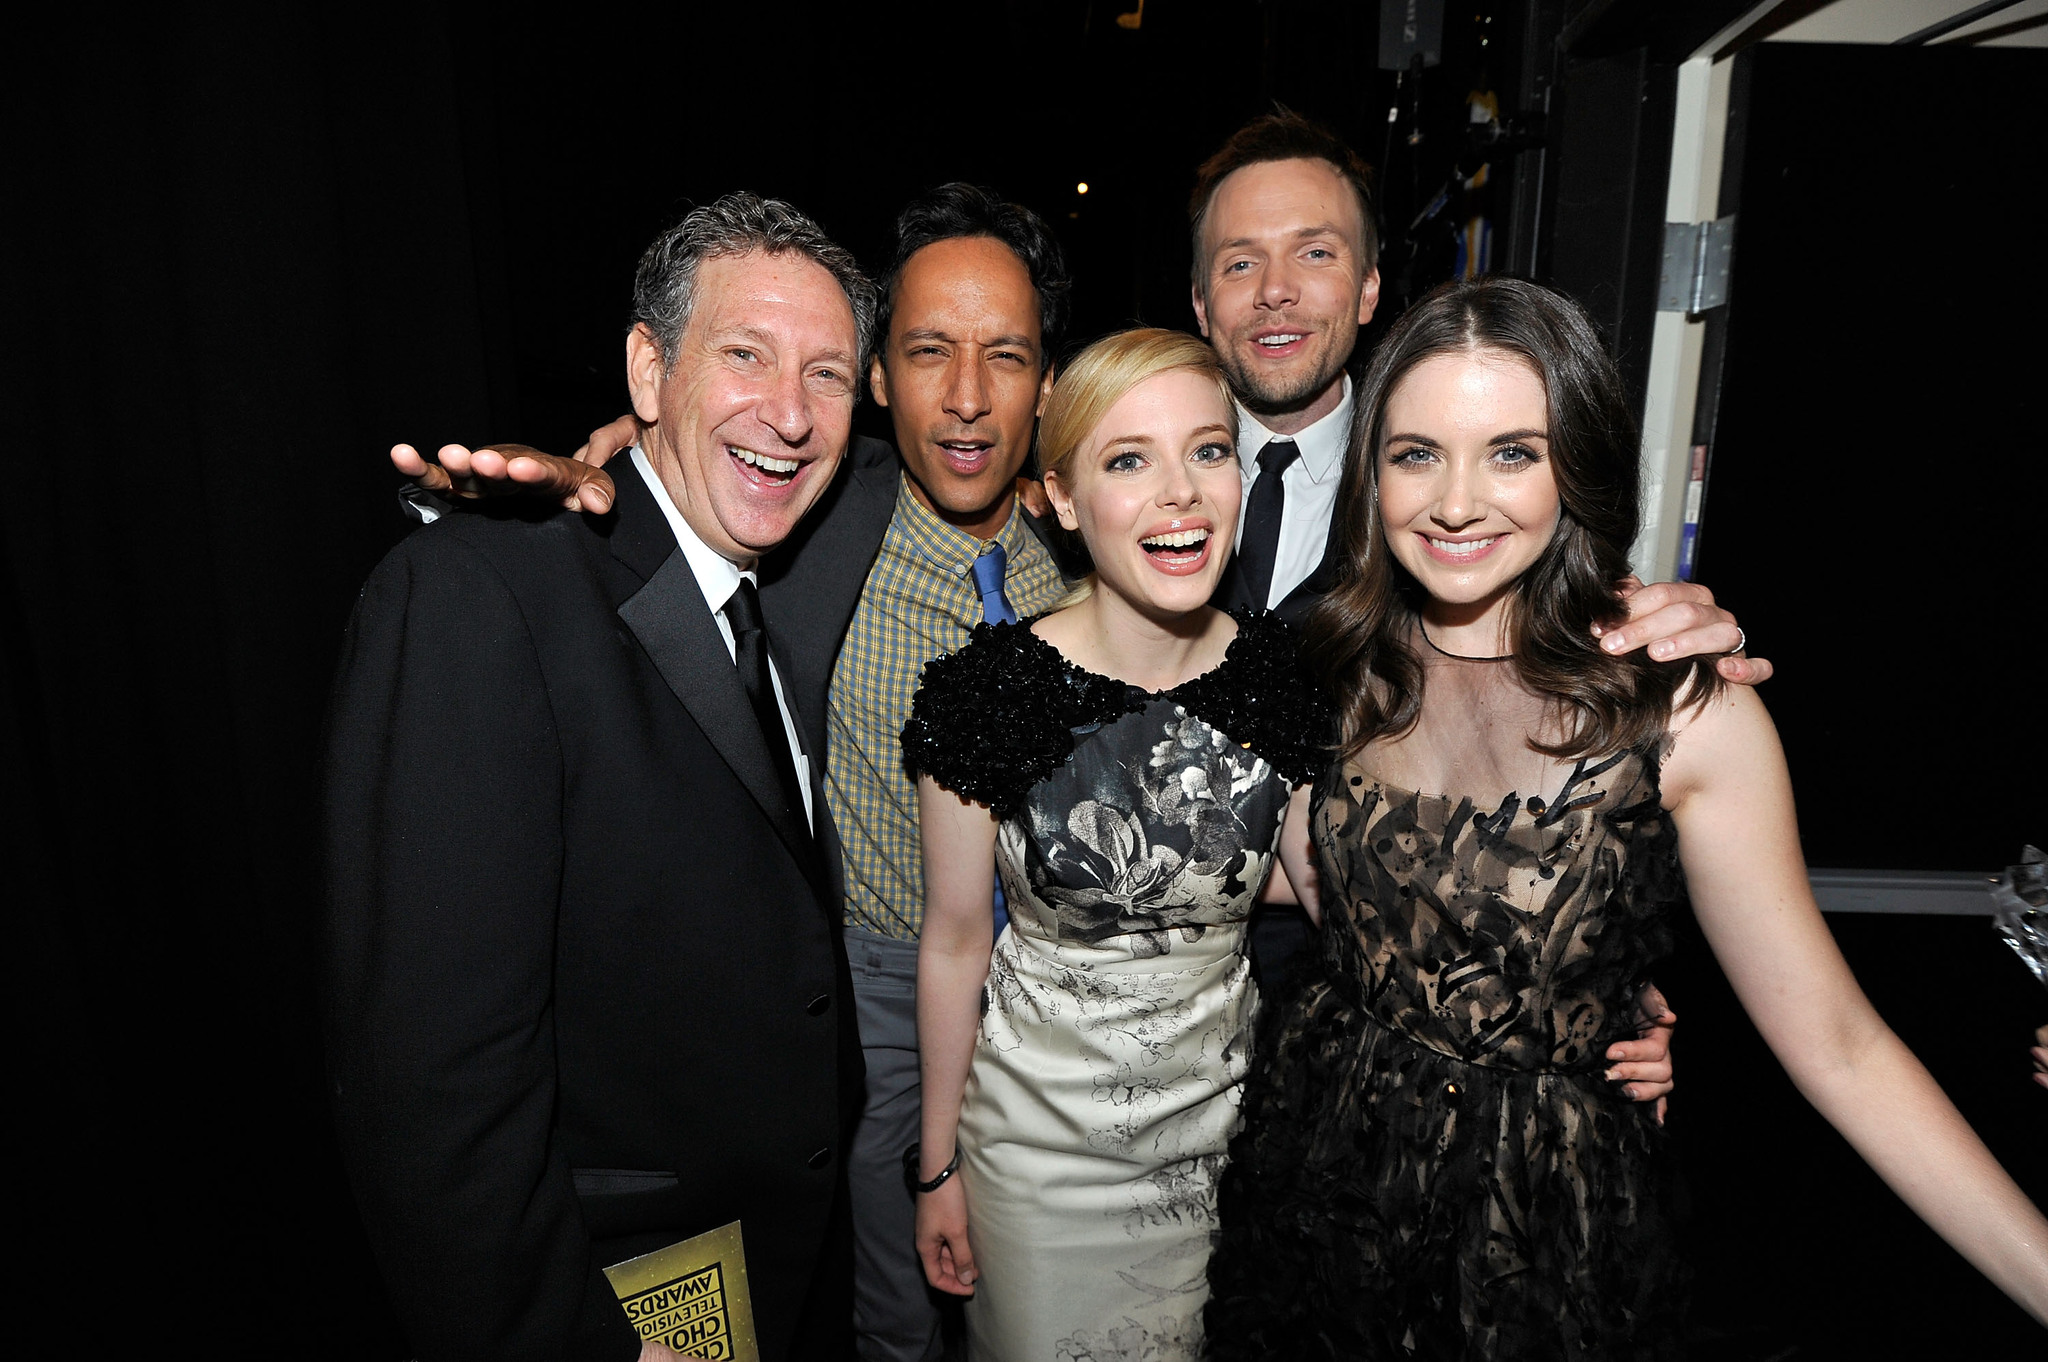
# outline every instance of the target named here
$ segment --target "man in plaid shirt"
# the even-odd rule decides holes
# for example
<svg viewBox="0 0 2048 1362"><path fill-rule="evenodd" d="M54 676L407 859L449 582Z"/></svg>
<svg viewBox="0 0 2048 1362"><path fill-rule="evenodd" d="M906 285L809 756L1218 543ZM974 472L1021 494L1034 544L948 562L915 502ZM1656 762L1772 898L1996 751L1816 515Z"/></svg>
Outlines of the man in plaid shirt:
<svg viewBox="0 0 2048 1362"><path fill-rule="evenodd" d="M1001 594L1021 619L1049 610L1066 591L1058 566L1015 490L1046 394L1069 279L1058 246L1038 217L983 190L954 183L911 204L901 216L870 380L876 401L890 410L902 465L893 509L839 652L827 699L826 797L843 849L847 945L867 1066L867 1103L848 1158L856 1239L855 1322L862 1358L926 1359L940 1354L940 1312L929 1296L914 1244L914 1206L903 1182L902 1153L917 1138L920 1098L915 999L917 944L924 904L916 789L905 768L898 739L926 662L961 647L986 613L972 565L992 548L1001 550Z"/></svg>

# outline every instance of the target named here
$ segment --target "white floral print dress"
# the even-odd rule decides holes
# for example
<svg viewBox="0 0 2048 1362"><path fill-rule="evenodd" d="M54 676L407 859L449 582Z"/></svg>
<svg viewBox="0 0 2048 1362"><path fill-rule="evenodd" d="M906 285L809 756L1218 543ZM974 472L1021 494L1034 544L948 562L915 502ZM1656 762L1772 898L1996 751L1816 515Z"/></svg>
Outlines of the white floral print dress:
<svg viewBox="0 0 2048 1362"><path fill-rule="evenodd" d="M982 626L964 650L930 665L904 738L910 765L999 813L998 861L1011 921L995 945L959 1131L972 1244L981 1276L967 1314L973 1362L1170 1362L1201 1357L1207 1263L1215 1232L1215 1187L1235 1125L1257 1003L1245 950L1246 924L1272 863L1288 794L1326 765L1324 708L1299 668L1296 637L1270 615L1245 615L1224 663L1195 681L1156 696L1071 666L1024 625Z"/></svg>

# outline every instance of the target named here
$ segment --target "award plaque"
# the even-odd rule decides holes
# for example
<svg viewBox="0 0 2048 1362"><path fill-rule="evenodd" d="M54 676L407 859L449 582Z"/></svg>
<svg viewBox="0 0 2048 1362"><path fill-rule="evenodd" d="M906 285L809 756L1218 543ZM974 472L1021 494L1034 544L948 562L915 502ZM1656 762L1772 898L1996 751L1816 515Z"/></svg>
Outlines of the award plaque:
<svg viewBox="0 0 2048 1362"><path fill-rule="evenodd" d="M680 1353L725 1362L759 1362L740 1226L737 1220L718 1229L603 1269L642 1340L657 1340Z"/></svg>

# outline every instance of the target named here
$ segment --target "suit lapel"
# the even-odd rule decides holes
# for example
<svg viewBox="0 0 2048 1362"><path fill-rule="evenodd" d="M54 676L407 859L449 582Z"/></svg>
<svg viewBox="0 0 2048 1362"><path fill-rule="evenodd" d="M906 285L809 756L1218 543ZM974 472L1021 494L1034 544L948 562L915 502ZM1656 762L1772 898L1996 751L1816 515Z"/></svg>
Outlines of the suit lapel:
<svg viewBox="0 0 2048 1362"><path fill-rule="evenodd" d="M787 808L768 748L723 639L686 556L678 549L667 521L635 469L614 479L619 492L619 522L611 539L614 555L647 580L618 607L618 614L634 634L667 685L758 804L811 879L818 878L817 850L800 808ZM666 553L656 565L652 556L662 547L649 522L666 537Z"/></svg>
<svg viewBox="0 0 2048 1362"><path fill-rule="evenodd" d="M1333 516L1322 558L1307 578L1294 588L1276 609L1290 623L1299 624L1316 603L1335 588L1340 560L1339 529Z"/></svg>
<svg viewBox="0 0 2048 1362"><path fill-rule="evenodd" d="M829 684L839 648L894 511L899 466L893 450L879 442L857 437L835 481L786 542L762 560L759 575L763 610L777 648L776 663L814 765L819 765L824 751Z"/></svg>
<svg viewBox="0 0 2048 1362"><path fill-rule="evenodd" d="M1230 611L1251 603L1239 571L1240 557L1233 546L1232 556L1227 563L1209 602L1214 608Z"/></svg>

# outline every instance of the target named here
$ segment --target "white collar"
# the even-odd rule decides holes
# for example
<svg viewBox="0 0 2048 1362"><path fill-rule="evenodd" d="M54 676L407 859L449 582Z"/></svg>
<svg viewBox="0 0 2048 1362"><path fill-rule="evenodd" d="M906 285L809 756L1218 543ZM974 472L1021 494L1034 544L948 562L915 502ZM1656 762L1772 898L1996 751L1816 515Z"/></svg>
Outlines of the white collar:
<svg viewBox="0 0 2048 1362"><path fill-rule="evenodd" d="M668 491L643 450L636 445L630 451L631 459L666 517L710 609L721 613L736 590L742 577L755 580L753 571L745 571L705 544L676 507Z"/></svg>
<svg viewBox="0 0 2048 1362"><path fill-rule="evenodd" d="M1330 412L1293 436L1281 436L1269 430L1242 403L1238 403L1239 454L1249 472L1265 445L1275 439L1291 439L1299 449L1300 462L1312 482L1320 483L1340 472L1349 439L1353 404L1353 389L1349 373L1342 374L1342 394L1339 404Z"/></svg>

